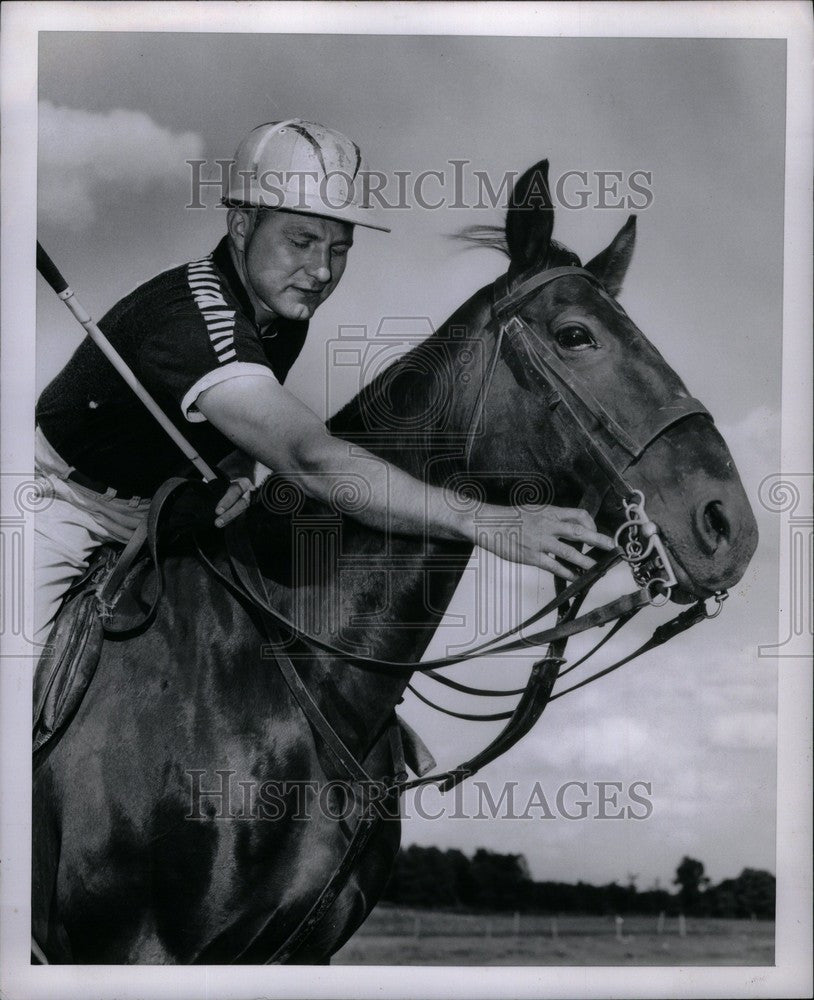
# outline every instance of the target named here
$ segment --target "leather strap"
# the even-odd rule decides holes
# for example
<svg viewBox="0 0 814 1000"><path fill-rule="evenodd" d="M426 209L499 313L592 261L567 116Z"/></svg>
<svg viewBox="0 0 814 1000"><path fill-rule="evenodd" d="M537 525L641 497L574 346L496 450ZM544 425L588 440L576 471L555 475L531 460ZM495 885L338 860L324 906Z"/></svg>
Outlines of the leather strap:
<svg viewBox="0 0 814 1000"><path fill-rule="evenodd" d="M229 483L222 475L207 483L180 477L173 477L164 482L153 497L147 515L134 532L121 554L114 569L98 593L100 612L107 634L127 632L152 619L163 594L163 575L159 557L159 546L166 524L175 511L179 501L185 499L210 502L217 491L223 491ZM155 594L147 609L136 623L129 621L119 629L111 619L123 583L140 556L145 543L155 576ZM195 517L190 524L180 524L180 530L194 527Z"/></svg>
<svg viewBox="0 0 814 1000"><path fill-rule="evenodd" d="M163 579L158 554L158 540L160 527L168 502L177 496L181 489L191 489L198 485L194 482L180 477L173 477L163 483L154 496L146 517L141 521L123 550L113 571L99 591L98 596L103 621L108 618L114 607L122 584L138 558L146 542L148 546L149 557L156 573L156 593L144 620L150 620L163 593ZM106 626L106 630L115 632L115 630Z"/></svg>
<svg viewBox="0 0 814 1000"><path fill-rule="evenodd" d="M652 636L644 643L631 653L617 661L612 665L561 691L551 697L552 701L562 697L618 669L643 654L659 646L709 617L701 600L654 630Z"/></svg>
<svg viewBox="0 0 814 1000"><path fill-rule="evenodd" d="M362 817L357 825L339 864L303 919L287 938L263 964L283 964L298 951L331 907L348 881L372 836L378 829L381 819L378 815Z"/></svg>
<svg viewBox="0 0 814 1000"><path fill-rule="evenodd" d="M574 691L620 668L639 656L659 646L708 617L702 602L698 602L655 630L651 637L631 653L580 682L552 695L550 687L545 687L539 675L535 677L535 670L545 664L556 660L557 666L551 684L569 671L560 672L559 665L563 661L551 655L537 662L519 704L514 711L481 718L498 719L509 719L507 726L490 745L469 761L450 770L426 775L408 782L402 788L402 792L428 783L438 783L442 790L449 789L507 751L533 726L546 704ZM613 629L614 633L630 619L626 618ZM611 638L609 634L599 645ZM563 640L561 652L568 640ZM433 707L439 707L421 698ZM584 656L575 666L584 661Z"/></svg>
<svg viewBox="0 0 814 1000"><path fill-rule="evenodd" d="M560 278L576 276L585 278L594 284L601 286L601 281L591 272L584 268L571 266L565 266L538 271L525 278L521 277L512 290L500 295L494 303L493 311L496 316L502 316L512 311L535 292L545 285Z"/></svg>
<svg viewBox="0 0 814 1000"><path fill-rule="evenodd" d="M611 488L624 499L631 495L632 489L624 474L627 469L660 434L686 416L699 414L712 418L705 406L692 397L677 397L664 403L654 417L632 431L621 426L578 376L519 315L510 315L529 297L547 284L565 277L580 277L601 286L601 282L593 273L582 267L566 266L529 273L518 280L510 292L506 275L495 282L493 288L492 323L498 325L497 344L499 348L504 332L526 347L526 354L530 367L552 391L551 406L564 405L574 424L582 433L586 447L605 473ZM599 509L606 491L590 486L580 504L593 514ZM482 384L475 415L480 419L494 370L492 365ZM596 426L590 428L579 415L580 408L592 416ZM612 452L615 447L626 453L617 461ZM611 449L604 447L597 437L608 439ZM472 445L471 434L467 443L467 459ZM570 403L563 397L563 387L571 397ZM534 349L529 348L528 341L534 339Z"/></svg>
<svg viewBox="0 0 814 1000"><path fill-rule="evenodd" d="M552 690L557 679L568 639L564 638L548 646L547 656L535 662L521 697L513 711L500 717L508 719L506 726L490 743L473 757L449 771L421 776L403 786L402 791L432 782L438 783L442 791L451 789L509 750L533 727L550 699ZM565 624L576 615L584 597L580 595L567 605L562 605L558 612L558 624ZM558 578L555 584L558 593L567 589L562 581Z"/></svg>
<svg viewBox="0 0 814 1000"><path fill-rule="evenodd" d="M366 846L377 829L384 815L384 807L378 799L373 799L373 813L366 808L356 826L339 864L301 921L264 964L282 964L299 949L333 904L345 886ZM264 630L273 650L275 659L287 684L312 728L317 739L321 739L324 745L350 778L368 783L373 780L327 720L294 666L273 626L264 623Z"/></svg>
<svg viewBox="0 0 814 1000"><path fill-rule="evenodd" d="M347 883L368 843L386 814L386 809L377 797L372 802L373 811L366 807L352 835L339 864L305 915L284 941L263 964L282 964L297 952L328 911ZM342 769L354 780L371 785L373 780L327 719L300 676L287 652L274 623L264 616L263 628L277 664L286 683L299 706L314 731L315 738L320 739ZM268 925L267 921L234 961L239 961L262 935ZM269 597L262 574L264 603L269 604ZM397 770L401 771L404 764L396 760Z"/></svg>
<svg viewBox="0 0 814 1000"><path fill-rule="evenodd" d="M470 469L472 450L475 442L492 381L501 353L505 327L499 325L495 333L495 342L489 362L482 378L473 412L468 424L465 446L464 467L468 473Z"/></svg>
<svg viewBox="0 0 814 1000"><path fill-rule="evenodd" d="M689 416L702 415L712 420L709 410L698 400L688 396L680 396L664 401L652 416L638 425L633 432L623 428L585 383L521 317L513 316L503 324L506 336L523 354L528 372L542 382L552 393L552 405L562 406L566 410L573 425L580 431L586 448L602 469L616 493L625 499L633 494L633 488L624 475L630 464L640 457L651 443L673 425ZM594 424L589 427L579 411L587 412ZM621 450L624 454L617 457L613 450Z"/></svg>
<svg viewBox="0 0 814 1000"><path fill-rule="evenodd" d="M627 594L572 621L563 621L550 628L509 641L503 641L566 604L579 593L584 593L622 557L618 551L611 553L559 592L555 598L516 627L506 631L502 635L457 655L416 662L407 662L357 655L304 632L292 621L274 608L266 594L264 578L260 572L249 540L241 525L234 523L224 528L234 579L227 577L197 542L199 556L212 573L256 607L287 632L297 636L313 647L361 668L408 673L453 665L487 655L497 655L543 644L565 638L615 619L621 615L650 603L648 595L642 590Z"/></svg>

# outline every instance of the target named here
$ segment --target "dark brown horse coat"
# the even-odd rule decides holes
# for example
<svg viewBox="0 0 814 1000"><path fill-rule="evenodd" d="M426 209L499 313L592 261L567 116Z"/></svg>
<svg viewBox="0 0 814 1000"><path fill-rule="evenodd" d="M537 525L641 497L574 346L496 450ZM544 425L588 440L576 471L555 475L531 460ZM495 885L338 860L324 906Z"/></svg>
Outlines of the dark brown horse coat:
<svg viewBox="0 0 814 1000"><path fill-rule="evenodd" d="M305 782L320 790L339 775L307 724L266 650L254 613L226 591L192 555L179 550L164 565L166 596L151 627L133 640L106 642L99 667L71 727L34 762L33 934L52 963L263 963L297 925L339 862L357 817L335 818L342 809L308 806ZM470 480L490 502L507 503L522 494L523 483L546 481L554 504L576 506L590 489L605 494L603 476L566 419L546 408L507 347L498 358L482 420L485 432L472 438L471 418L495 337L489 324L492 288L477 291L432 337L386 371L331 421L331 430L435 484ZM467 546L374 532L354 519L352 495L343 514L303 500L286 481L271 480L247 521L275 605L307 630L355 652L406 662L419 660L445 610L470 554ZM677 567L680 600L730 586L742 575L756 544L756 525L726 446L710 421L693 415L660 436L626 475L644 493ZM664 394L687 391L615 301L632 252L634 229L630 222L603 253L586 265L605 287L570 277L544 287L523 310L525 319L595 391L611 399L619 418L646 415ZM373 777L388 777L393 769L387 728L409 677L354 668L325 654L294 660L319 706ZM353 934L382 893L399 843L399 821L385 822L335 904L293 960L323 963ZM543 161L518 182L507 218L509 281L528 270L578 262L551 239L552 206L523 199L548 168ZM597 518L601 530L612 530L622 518L619 498L607 493ZM582 351L574 329L586 331L596 346Z"/></svg>

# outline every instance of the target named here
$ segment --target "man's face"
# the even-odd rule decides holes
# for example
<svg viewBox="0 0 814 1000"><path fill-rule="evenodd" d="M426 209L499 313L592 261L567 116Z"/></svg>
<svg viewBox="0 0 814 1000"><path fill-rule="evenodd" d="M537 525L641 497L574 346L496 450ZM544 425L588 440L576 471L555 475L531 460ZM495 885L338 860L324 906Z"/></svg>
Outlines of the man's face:
<svg viewBox="0 0 814 1000"><path fill-rule="evenodd" d="M344 271L352 241L353 225L340 221L288 211L260 211L245 257L246 276L260 305L276 316L297 320L307 320L335 289Z"/></svg>

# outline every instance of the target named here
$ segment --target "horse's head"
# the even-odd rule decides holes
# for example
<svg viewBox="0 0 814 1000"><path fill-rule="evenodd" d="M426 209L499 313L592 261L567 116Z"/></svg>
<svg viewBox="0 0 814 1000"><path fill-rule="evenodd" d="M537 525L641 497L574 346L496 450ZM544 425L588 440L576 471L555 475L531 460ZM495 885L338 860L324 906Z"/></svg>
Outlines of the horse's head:
<svg viewBox="0 0 814 1000"><path fill-rule="evenodd" d="M740 579L757 545L757 525L727 446L702 406L691 400L682 382L616 301L633 251L636 221L632 216L608 247L582 267L576 255L552 240L553 210L547 183L547 161L542 161L517 181L507 215L505 238L510 261L508 273L496 286L494 365L483 365L488 394L484 404L483 427L489 430L474 441L469 459L471 472L488 471L494 482L516 485L530 472L550 483L549 500L560 505L584 505L595 514L599 528L611 534L622 522L625 485L643 492L648 515L659 527L680 584L672 595L683 601L731 587Z"/></svg>

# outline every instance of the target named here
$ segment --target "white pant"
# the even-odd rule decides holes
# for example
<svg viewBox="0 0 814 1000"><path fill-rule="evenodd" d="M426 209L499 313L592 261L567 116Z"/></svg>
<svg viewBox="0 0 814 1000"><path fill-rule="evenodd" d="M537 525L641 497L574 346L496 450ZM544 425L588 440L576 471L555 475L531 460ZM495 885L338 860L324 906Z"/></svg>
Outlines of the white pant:
<svg viewBox="0 0 814 1000"><path fill-rule="evenodd" d="M39 647L44 645L63 596L72 583L87 567L91 554L101 544L111 541L126 543L148 511L150 499L125 500L116 497L114 489L102 495L66 479L72 468L54 450L38 427L35 442L35 474L45 497L53 499L35 514L35 640Z"/></svg>

